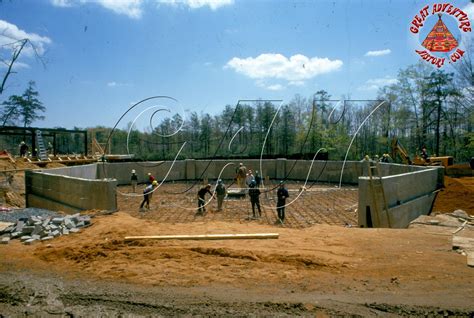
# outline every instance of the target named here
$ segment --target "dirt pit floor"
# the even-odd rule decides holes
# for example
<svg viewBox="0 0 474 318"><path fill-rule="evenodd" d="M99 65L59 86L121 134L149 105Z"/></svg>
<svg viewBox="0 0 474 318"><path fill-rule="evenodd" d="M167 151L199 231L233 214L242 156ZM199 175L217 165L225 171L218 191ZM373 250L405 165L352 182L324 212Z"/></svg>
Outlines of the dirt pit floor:
<svg viewBox="0 0 474 318"><path fill-rule="evenodd" d="M78 233L31 245L22 245L18 239L0 247L0 317L125 317L202 316L237 317L258 316L281 317L306 316L310 317L349 316L359 317L440 316L474 317L474 269L466 265L466 256L451 250L453 228L427 225L409 229L362 229L356 227L357 190L350 187L340 190L316 184L286 209L287 218L284 225L277 225L272 194L262 195L263 215L260 220L248 220L250 207L247 199L226 201L223 213L215 211L215 201L211 201L204 216L195 216L196 198L194 189L185 194L171 194L185 191L191 184L170 184L159 188L152 201L151 209L143 214L137 210L142 196L118 195L119 212L108 215L87 211L94 216L92 225ZM279 239L247 240L179 241L125 240L128 235L245 234L250 233L279 233ZM461 208L457 192L451 193L448 181L447 188L439 193L437 200L446 200L438 207L449 211L448 201ZM473 178L458 179L468 190L462 196L469 201L474 195ZM298 195L299 184L289 184L290 200ZM120 193L129 194L130 187L120 187ZM464 210L472 215L474 211Z"/></svg>
<svg viewBox="0 0 474 318"><path fill-rule="evenodd" d="M159 222L176 223L220 221L242 223L273 224L277 223L276 200L276 191L279 185L270 183L264 188L260 189L261 193L260 197L261 213L260 218L254 220L249 195L237 196L228 195L224 201L222 212L217 210L217 202L215 198L211 200L211 196L206 194L206 210L203 215L197 214L197 192L203 184L187 183L164 183L156 189L152 196L150 209L143 212L138 211L144 196L140 194L144 186L138 186L135 194L130 186L119 187L117 199L120 211L128 211L132 216ZM286 184L290 196L286 201L284 226L292 228L303 228L318 224L340 225L347 226L357 226L357 210L358 192L356 186L345 186L339 189L333 185L318 184L306 187L305 191L301 191L302 183L290 182ZM239 192L232 184L229 188L229 192ZM259 209L255 208L256 214Z"/></svg>

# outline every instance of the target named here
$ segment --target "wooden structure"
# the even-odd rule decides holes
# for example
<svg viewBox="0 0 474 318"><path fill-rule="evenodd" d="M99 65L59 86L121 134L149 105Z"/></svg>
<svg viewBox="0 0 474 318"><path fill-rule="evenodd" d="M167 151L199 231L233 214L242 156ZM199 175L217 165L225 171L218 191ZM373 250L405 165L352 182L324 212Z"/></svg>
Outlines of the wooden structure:
<svg viewBox="0 0 474 318"><path fill-rule="evenodd" d="M84 147L81 155L88 156L88 139L86 130L71 130L59 128L52 129L52 128L25 127L7 126L0 126L0 136L15 136L22 137L23 141L30 145L31 153L32 157L37 157L39 151L38 138L38 134L41 138L48 137L52 137L53 141L50 151L53 156L57 156L57 139L59 135L70 134L78 134L82 135L82 139Z"/></svg>

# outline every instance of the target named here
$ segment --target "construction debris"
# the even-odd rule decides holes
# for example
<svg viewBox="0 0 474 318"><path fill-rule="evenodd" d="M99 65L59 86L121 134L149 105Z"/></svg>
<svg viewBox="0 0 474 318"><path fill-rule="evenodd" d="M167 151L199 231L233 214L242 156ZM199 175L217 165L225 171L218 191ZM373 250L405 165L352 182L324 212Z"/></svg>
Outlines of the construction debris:
<svg viewBox="0 0 474 318"><path fill-rule="evenodd" d="M9 225L0 230L0 244L8 244L13 239L20 239L24 244L29 245L36 241L46 241L62 235L67 235L71 233L77 233L80 229L88 226L91 224L91 220L90 216L82 216L78 213L73 215L69 215L62 217L56 217L36 215L32 215L26 218L20 218L14 223L9 223Z"/></svg>
<svg viewBox="0 0 474 318"><path fill-rule="evenodd" d="M454 212L447 214L435 214L431 216L421 216L411 222L409 227L412 228L420 227L429 225L434 226L457 228L453 231L451 231L452 237L452 249L459 253L467 257L467 265L474 268L474 218L462 210L455 210Z"/></svg>

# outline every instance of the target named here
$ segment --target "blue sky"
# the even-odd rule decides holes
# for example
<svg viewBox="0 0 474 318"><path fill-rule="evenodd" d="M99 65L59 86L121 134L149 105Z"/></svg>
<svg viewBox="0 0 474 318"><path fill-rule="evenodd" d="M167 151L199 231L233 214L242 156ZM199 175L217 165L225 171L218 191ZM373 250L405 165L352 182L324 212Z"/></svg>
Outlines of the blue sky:
<svg viewBox="0 0 474 318"><path fill-rule="evenodd" d="M184 0L180 1L168 0L36 0L2 0L0 6L0 55L4 59L10 54L4 37L7 33L10 38L30 38L45 64L44 68L28 49L22 55L0 101L12 94L22 94L29 80L35 80L42 102L47 107L46 119L32 124L41 127L74 127L113 126L130 105L150 96L165 95L178 99L178 103L156 100L147 106L161 105L177 112L193 111L217 114L228 104L235 105L238 99L281 99L288 102L297 94L307 97L324 88L334 98L370 99L376 97L377 87L394 82L399 69L418 62L421 58L413 51L421 48L418 37L409 32L409 26L414 16L427 4L432 5L434 1L405 1L361 0L355 1ZM474 5L469 1L450 1L451 4L466 11L474 25ZM456 35L460 35L454 18L443 15L443 20ZM421 30L422 36L428 32L436 21L434 15ZM134 119L139 110L118 124L120 129ZM4 75L5 67L0 66L0 75Z"/></svg>

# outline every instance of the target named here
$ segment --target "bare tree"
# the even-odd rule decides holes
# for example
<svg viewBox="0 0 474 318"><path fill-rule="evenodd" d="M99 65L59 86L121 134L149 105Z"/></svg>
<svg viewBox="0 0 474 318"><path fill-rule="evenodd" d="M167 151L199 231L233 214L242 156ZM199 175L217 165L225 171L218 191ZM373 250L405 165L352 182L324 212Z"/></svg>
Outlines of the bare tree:
<svg viewBox="0 0 474 318"><path fill-rule="evenodd" d="M16 73L14 70L15 63L17 63L20 56L22 52L27 46L31 48L34 53L35 57L45 66L45 64L35 45L27 38L18 40L11 38L3 33L0 37L6 38L11 40L12 42L1 45L1 47L11 48L11 56L7 57L0 57L0 62L6 66L6 70L1 78L0 91L0 95L2 95L5 89L6 84L8 79L12 74Z"/></svg>

